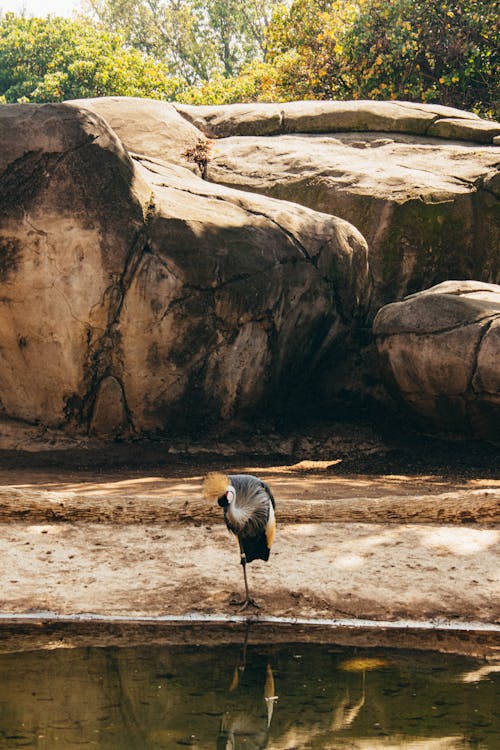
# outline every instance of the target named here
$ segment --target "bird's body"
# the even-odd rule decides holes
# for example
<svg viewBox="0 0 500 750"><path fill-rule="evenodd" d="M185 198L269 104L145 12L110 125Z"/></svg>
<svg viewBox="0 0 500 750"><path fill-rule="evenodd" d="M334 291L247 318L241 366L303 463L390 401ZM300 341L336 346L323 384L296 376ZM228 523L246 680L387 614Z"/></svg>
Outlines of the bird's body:
<svg viewBox="0 0 500 750"><path fill-rule="evenodd" d="M236 492L234 501L224 506L224 515L226 524L229 530L235 534L241 542L248 563L256 559L268 560L275 533L275 500L268 485L255 477L243 474L228 476Z"/></svg>
<svg viewBox="0 0 500 750"><path fill-rule="evenodd" d="M238 539L245 583L246 599L242 603L244 608L250 604L257 606L249 596L245 564L257 559L268 560L274 537L276 525L275 512L275 500L269 487L266 483L254 476L246 474L226 475L218 473L210 473L204 481L204 494L207 499L216 499L224 511L224 516L227 527Z"/></svg>

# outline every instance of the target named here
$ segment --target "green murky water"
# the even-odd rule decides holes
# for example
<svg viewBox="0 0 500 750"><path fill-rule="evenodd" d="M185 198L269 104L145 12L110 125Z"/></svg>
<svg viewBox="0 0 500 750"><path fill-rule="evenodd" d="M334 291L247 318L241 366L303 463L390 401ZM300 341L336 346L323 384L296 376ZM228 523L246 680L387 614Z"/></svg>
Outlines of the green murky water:
<svg viewBox="0 0 500 750"><path fill-rule="evenodd" d="M194 748L301 750L338 748L436 750L463 748L500 749L499 687L500 674L494 664L469 658L414 651L368 650L330 646L306 645L248 646L245 655L238 645L211 647L157 647L60 649L0 654L0 748L30 747L57 750L93 747L117 750L144 750Z"/></svg>

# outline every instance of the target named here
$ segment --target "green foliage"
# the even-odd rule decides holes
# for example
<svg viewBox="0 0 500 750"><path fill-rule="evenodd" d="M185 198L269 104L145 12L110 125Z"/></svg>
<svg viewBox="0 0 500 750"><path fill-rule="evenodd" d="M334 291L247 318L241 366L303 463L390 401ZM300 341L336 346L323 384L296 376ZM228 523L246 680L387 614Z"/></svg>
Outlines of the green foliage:
<svg viewBox="0 0 500 750"><path fill-rule="evenodd" d="M343 61L343 39L354 17L355 4L341 0L295 0L291 6L282 5L275 12L268 30L268 54L267 59L278 71L275 96L280 99L308 99L347 98L348 88Z"/></svg>
<svg viewBox="0 0 500 750"><path fill-rule="evenodd" d="M215 77L180 94L180 99L186 102L220 104L241 101L286 101L296 99L318 99L341 95L342 82L339 77L337 90L332 90L333 79L340 76L340 65L338 59L338 38L346 24L346 19L352 16L352 9L342 0L335 2L324 0L297 0L290 6L282 4L274 6L271 22L266 30L265 62L255 61L243 67L239 75L231 78ZM335 24L329 23L334 18Z"/></svg>
<svg viewBox="0 0 500 750"><path fill-rule="evenodd" d="M257 61L251 65L245 66L237 77L225 78L220 74L216 75L211 79L197 86L191 86L178 94L177 101L188 104L228 104L240 102L263 101L269 101L273 100L272 92L276 89L275 84L276 69L265 63ZM264 92L268 92L270 98L267 98Z"/></svg>
<svg viewBox="0 0 500 750"><path fill-rule="evenodd" d="M272 7L278 0L172 0L86 0L86 4L97 18L109 29L122 33L129 44L168 63L169 67L190 84L221 76L229 77L238 73L247 62L264 55L266 43L265 31L270 19Z"/></svg>
<svg viewBox="0 0 500 750"><path fill-rule="evenodd" d="M122 37L86 21L75 21L57 17L39 18L20 17L9 13L0 19L0 95L5 102L38 102L61 101L65 99L112 95L140 96L161 99L172 99L180 85L179 81L170 77L166 66L147 58L137 50L124 48Z"/></svg>
<svg viewBox="0 0 500 750"><path fill-rule="evenodd" d="M414 101L434 102L478 111L488 115L500 114L500 2L496 0L439 0L435 2L420 0L365 0L360 3L360 10L345 39L345 63L349 65L355 94L359 97L408 99Z"/></svg>
<svg viewBox="0 0 500 750"><path fill-rule="evenodd" d="M167 61L170 69L188 83L208 78L216 64L216 51L210 38L205 41L201 21L194 12L191 3L177 2L166 5L161 2L145 2L145 0L86 0L86 5L104 27L123 36L126 44L160 60Z"/></svg>
<svg viewBox="0 0 500 750"><path fill-rule="evenodd" d="M489 115L499 115L500 77L500 0L390 0L329 0L295 0L290 7L282 6L274 16L268 32L269 44L268 60L280 70L281 92L288 98L347 98L398 99L439 103L477 111Z"/></svg>
<svg viewBox="0 0 500 750"><path fill-rule="evenodd" d="M81 19L77 22L59 18L31 19L8 14L0 18L0 101L55 101L68 98L116 94L178 100L191 103L229 103L239 101L284 101L296 99L394 99L440 103L474 111L485 116L500 118L500 0L295 0L289 5L269 0L85 0L100 24Z"/></svg>
<svg viewBox="0 0 500 750"><path fill-rule="evenodd" d="M486 117L500 117L500 0L359 0L294 0L291 5L276 6L268 29L265 63L244 69L240 76L225 81L218 79L186 93L190 101L220 103L228 101L315 99L395 99L438 103L474 111Z"/></svg>

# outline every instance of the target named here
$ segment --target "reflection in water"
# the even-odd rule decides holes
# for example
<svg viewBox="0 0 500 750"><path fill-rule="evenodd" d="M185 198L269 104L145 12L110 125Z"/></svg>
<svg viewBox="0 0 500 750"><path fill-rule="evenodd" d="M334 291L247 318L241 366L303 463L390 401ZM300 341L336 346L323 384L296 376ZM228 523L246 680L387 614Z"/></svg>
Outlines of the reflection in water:
<svg viewBox="0 0 500 750"><path fill-rule="evenodd" d="M260 699L248 698L244 690L245 671L247 663L247 650L249 631L247 626L245 637L241 662L235 668L229 692L233 693L241 686L243 699L238 699L238 708L224 711L217 741L217 750L236 750L240 747L244 747L250 750L261 750L267 747L272 718L274 709L274 705L278 698L275 694L275 685L273 672L269 661L265 667L265 675L263 679L254 674L252 676L252 682L256 682L257 686L263 683L264 689Z"/></svg>
<svg viewBox="0 0 500 750"><path fill-rule="evenodd" d="M351 701L349 689L346 689L344 697L334 709L330 727L332 731L337 731L348 728L354 722L365 702L365 673L363 673L362 692L360 698L355 702Z"/></svg>
<svg viewBox="0 0 500 750"><path fill-rule="evenodd" d="M500 673L500 657L488 660L488 663L474 670L466 672L462 676L463 682L476 682L486 678L495 673Z"/></svg>
<svg viewBox="0 0 500 750"><path fill-rule="evenodd" d="M407 750L497 750L500 746L500 721L497 711L499 674L492 662L435 653L371 650L317 645L254 645L244 642L243 646L189 647L154 646L66 649L0 654L0 750L24 747L46 750L74 750L78 748L100 748L104 750L182 750L183 746L203 750L253 750L261 747L270 750L312 750L400 748Z"/></svg>

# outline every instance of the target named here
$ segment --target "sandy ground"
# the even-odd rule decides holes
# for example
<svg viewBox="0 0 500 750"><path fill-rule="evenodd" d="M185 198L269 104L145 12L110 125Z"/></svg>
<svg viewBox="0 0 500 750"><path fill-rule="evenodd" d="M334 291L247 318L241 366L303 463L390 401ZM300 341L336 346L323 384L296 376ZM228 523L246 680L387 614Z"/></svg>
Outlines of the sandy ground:
<svg viewBox="0 0 500 750"><path fill-rule="evenodd" d="M256 613L262 617L410 619L416 622L436 618L458 623L479 622L500 625L500 577L499 540L500 481L489 476L404 475L335 474L335 462L317 461L266 467L253 464L232 465L231 471L246 470L264 477L272 486L278 501L278 532L269 563L254 562L248 567L250 588L262 607ZM237 546L223 525L220 508L207 505L200 496L200 481L209 465L143 471L139 469L98 472L0 468L0 616L51 613L64 617L81 613L129 618L195 613L222 615L235 612L229 600L244 588Z"/></svg>
<svg viewBox="0 0 500 750"><path fill-rule="evenodd" d="M497 529L442 525L316 523L281 525L270 562L254 562L249 568L250 585L265 614L293 617L412 619L440 618L499 622L500 563L498 552L500 533ZM3 530L0 552L3 567L0 604L2 613L22 613L48 610L60 614L90 613L125 617L175 615L195 612L215 614L235 611L228 602L235 592L241 594L243 581L237 548L223 526L168 525L44 524L13 523Z"/></svg>

